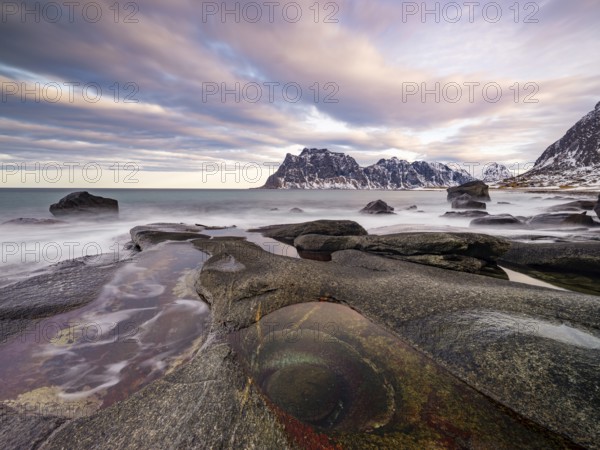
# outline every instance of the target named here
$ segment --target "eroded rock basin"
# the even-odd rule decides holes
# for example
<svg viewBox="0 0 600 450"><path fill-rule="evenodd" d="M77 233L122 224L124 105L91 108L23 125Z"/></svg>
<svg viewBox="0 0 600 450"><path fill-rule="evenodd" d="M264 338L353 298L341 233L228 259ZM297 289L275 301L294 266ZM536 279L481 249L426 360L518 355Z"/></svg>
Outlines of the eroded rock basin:
<svg viewBox="0 0 600 450"><path fill-rule="evenodd" d="M22 412L71 418L85 416L125 398L188 359L202 340L209 316L208 307L199 299L192 286L195 275L207 256L186 242L170 242L140 253L135 260L122 266L96 300L81 308L42 320L4 344L0 354L0 401Z"/></svg>
<svg viewBox="0 0 600 450"><path fill-rule="evenodd" d="M561 437L520 417L457 379L440 366L396 337L346 306L323 302L313 302L286 307L265 316L254 325L229 335L229 343L234 348L253 381L260 389L269 405L284 424L288 435L304 448L562 448L572 445Z"/></svg>

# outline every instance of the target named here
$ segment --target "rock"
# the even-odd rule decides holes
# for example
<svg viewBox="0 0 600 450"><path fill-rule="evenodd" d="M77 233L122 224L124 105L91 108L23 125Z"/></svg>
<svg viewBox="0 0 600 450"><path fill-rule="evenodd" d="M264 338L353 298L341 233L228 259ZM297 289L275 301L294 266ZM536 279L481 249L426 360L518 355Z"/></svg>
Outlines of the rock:
<svg viewBox="0 0 600 450"><path fill-rule="evenodd" d="M596 225L591 216L587 216L587 212L580 214L543 214L532 217L528 222L528 225L534 228L563 227L593 227Z"/></svg>
<svg viewBox="0 0 600 450"><path fill-rule="evenodd" d="M54 216L84 216L84 217L96 215L114 215L118 214L118 204L117 200L92 195L85 191L70 193L56 203L51 205L49 209Z"/></svg>
<svg viewBox="0 0 600 450"><path fill-rule="evenodd" d="M358 212L365 214L394 214L394 208L387 205L387 203L381 200L376 200L378 201L373 201L369 203L362 209Z"/></svg>
<svg viewBox="0 0 600 450"><path fill-rule="evenodd" d="M446 200L451 201L464 194L470 195L474 200L485 201L490 201L489 191L489 187L483 182L478 180L476 181L472 181L456 187L451 187L447 189L448 194Z"/></svg>
<svg viewBox="0 0 600 450"><path fill-rule="evenodd" d="M598 202L595 201L580 200L558 205L548 208L549 212L574 211L592 211Z"/></svg>
<svg viewBox="0 0 600 450"><path fill-rule="evenodd" d="M485 235L466 233L400 233L391 235L341 236L303 235L295 239L294 244L300 256L320 260L329 260L334 252L352 249L387 257L454 270L497 276L499 271L495 269L495 262L499 256L509 249L510 243L503 239Z"/></svg>
<svg viewBox="0 0 600 450"><path fill-rule="evenodd" d="M454 218L470 218L486 216L490 215L487 211L475 210L469 210L467 211L462 211L458 212L458 211L447 212L439 217Z"/></svg>
<svg viewBox="0 0 600 450"><path fill-rule="evenodd" d="M580 330L595 330L600 328L597 297L538 288L464 273L447 271L384 258L353 250L337 252L333 255L334 264L274 256L246 243L199 241L200 249L213 255L204 267L196 285L199 292L211 305L214 323L226 326L228 330L238 330L252 325L256 320L284 307L310 301L327 301L346 304L375 323L386 327L416 347L425 351L461 380L526 418L583 446L593 445L600 437L600 411L595 406L600 398L600 393L595 389L597 349L565 343L548 337L543 330L565 323ZM246 268L234 273L219 270L221 258L232 258ZM82 435L90 429L99 434L98 426L106 429L109 420L92 420L86 428L81 427L77 434ZM366 447L364 435L351 432L356 448ZM519 444L534 449L536 438L525 439ZM108 438L114 442L124 431L115 432L114 427ZM293 347L276 357L282 364ZM341 330L343 319L330 325L334 331ZM396 441L394 446L388 441L384 448L403 448ZM71 430L66 427L60 433L66 437ZM303 327L304 320L290 324ZM385 436L384 428L376 435ZM504 433L495 433L501 440ZM501 447L512 448L508 442ZM185 423L176 426L187 429ZM301 336L297 329L293 336ZM260 385L254 378L253 386ZM197 409L205 410L202 403ZM561 446L556 442L549 447Z"/></svg>
<svg viewBox="0 0 600 450"><path fill-rule="evenodd" d="M406 208L403 209L407 211L413 210L417 210L419 208L415 205L411 205L413 206L410 206Z"/></svg>
<svg viewBox="0 0 600 450"><path fill-rule="evenodd" d="M288 211L291 213L303 213L305 212L301 209L296 207L294 208L292 208Z"/></svg>
<svg viewBox="0 0 600 450"><path fill-rule="evenodd" d="M504 266L550 283L560 286L564 288L589 294L600 295L600 242L571 242L539 243L533 244L518 242L513 242L509 251L500 257L500 263Z"/></svg>
<svg viewBox="0 0 600 450"><path fill-rule="evenodd" d="M354 236L367 235L367 231L356 222L347 220L320 220L316 221L294 224L276 225L247 230L251 232L258 232L267 237L272 238L287 244L292 245L295 238L302 235L309 234L316 234L332 236Z"/></svg>
<svg viewBox="0 0 600 450"><path fill-rule="evenodd" d="M62 224L67 223L67 222L55 219L48 219L26 218L19 218L17 219L10 220L2 223L2 225L49 225Z"/></svg>
<svg viewBox="0 0 600 450"><path fill-rule="evenodd" d="M511 205L511 203L509 202L497 202L498 205Z"/></svg>
<svg viewBox="0 0 600 450"><path fill-rule="evenodd" d="M203 266L195 288L212 307L209 327L214 338L203 341L194 357L123 401L83 418L72 420L55 430L24 434L40 448L96 448L101 441L103 448L390 448L552 448L593 447L600 439L600 394L596 388L598 350L590 346L600 326L597 297L539 288L383 258L354 250L335 252L332 264L275 256L246 241L199 239L193 245L212 256ZM314 363L300 378L310 397L306 398L280 388L292 378L288 365ZM318 427L309 424L338 406L333 400L340 400L344 407L339 419ZM589 338L574 345L567 332L547 333L557 327L563 331L567 326ZM288 400L310 408L297 419L295 407L283 410L278 402ZM370 409L354 416L352 399ZM343 366L340 378L345 389L339 390L338 378L328 375ZM299 305L305 309L290 314L285 306ZM314 402L318 389L323 389L322 403ZM332 314L326 306L338 308L339 316ZM268 341L256 341L255 336L268 337ZM311 385L306 373L315 374ZM262 351L252 352L253 343Z"/></svg>
<svg viewBox="0 0 600 450"><path fill-rule="evenodd" d="M144 250L161 242L170 241L182 241L194 239L209 239L210 236L199 233L206 228L192 225L178 224L159 223L141 226L137 226L130 230L131 239L139 249Z"/></svg>
<svg viewBox="0 0 600 450"><path fill-rule="evenodd" d="M504 226L524 227L525 223L509 214L504 214L500 215L495 215L473 219L470 223L470 226L476 227L477 226L487 226L494 227L499 226L506 227Z"/></svg>
<svg viewBox="0 0 600 450"><path fill-rule="evenodd" d="M271 208L270 211L279 211L279 208Z"/></svg>
<svg viewBox="0 0 600 450"><path fill-rule="evenodd" d="M486 204L482 202L476 201L468 194L464 194L455 198L452 202L452 209L475 209L486 210Z"/></svg>
<svg viewBox="0 0 600 450"><path fill-rule="evenodd" d="M600 217L600 195L599 195L597 203L594 209L595 212L599 219Z"/></svg>
<svg viewBox="0 0 600 450"><path fill-rule="evenodd" d="M28 414L20 414L8 406L0 404L0 442L5 449L14 449L37 448L45 439L49 435L63 424L66 420L61 418L49 416L43 416L41 413L43 409L41 405L36 405L33 412Z"/></svg>

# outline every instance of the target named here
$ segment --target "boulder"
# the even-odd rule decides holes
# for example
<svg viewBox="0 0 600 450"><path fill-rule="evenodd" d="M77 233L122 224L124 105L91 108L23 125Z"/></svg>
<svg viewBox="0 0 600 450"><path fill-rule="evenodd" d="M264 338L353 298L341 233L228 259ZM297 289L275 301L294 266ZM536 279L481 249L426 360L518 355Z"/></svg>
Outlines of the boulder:
<svg viewBox="0 0 600 450"><path fill-rule="evenodd" d="M368 235L367 231L360 225L354 221L344 220L318 220L304 223L275 225L247 230L251 232L259 232L265 236L287 244L292 245L295 238L302 235L309 234L315 234L331 236L353 236Z"/></svg>
<svg viewBox="0 0 600 450"><path fill-rule="evenodd" d="M291 208L289 211L290 213L294 213L299 214L299 213L303 213L305 212L301 209L296 207L295 208Z"/></svg>
<svg viewBox="0 0 600 450"><path fill-rule="evenodd" d="M470 226L476 227L479 226L488 226L493 227L500 226L504 227L508 226L519 227L524 227L525 223L511 215L507 214L503 214L499 215L495 215L484 217L476 218L470 222Z"/></svg>
<svg viewBox="0 0 600 450"><path fill-rule="evenodd" d="M114 215L118 214L118 201L113 199L97 196L90 194L86 191L82 191L69 194L63 198L57 203L51 205L49 211L55 216L85 216L83 217L98 215Z"/></svg>
<svg viewBox="0 0 600 450"><path fill-rule="evenodd" d="M464 194L470 195L474 200L486 201L490 201L489 191L489 187L483 182L479 180L471 182L455 187L447 188L448 195L446 200L451 201L460 196Z"/></svg>
<svg viewBox="0 0 600 450"><path fill-rule="evenodd" d="M569 227L593 227L596 225L592 217L587 215L587 211L581 214L570 214L566 213L562 214L543 214L532 217L528 222L528 225L534 228Z"/></svg>
<svg viewBox="0 0 600 450"><path fill-rule="evenodd" d="M597 203L594 209L595 212L599 219L600 217L600 195L599 195Z"/></svg>
<svg viewBox="0 0 600 450"><path fill-rule="evenodd" d="M455 198L452 202L452 209L473 209L486 210L486 203L474 200L469 194L464 194Z"/></svg>
<svg viewBox="0 0 600 450"><path fill-rule="evenodd" d="M369 203L362 209L358 212L365 214L394 214L394 208L387 205L387 203L381 200L377 200Z"/></svg>
<svg viewBox="0 0 600 450"><path fill-rule="evenodd" d="M548 208L549 212L576 211L592 211L597 204L597 201L579 200L575 201L558 205Z"/></svg>
<svg viewBox="0 0 600 450"><path fill-rule="evenodd" d="M466 211L455 211L447 212L439 217L452 218L475 218L489 215L488 211L476 210L468 210Z"/></svg>

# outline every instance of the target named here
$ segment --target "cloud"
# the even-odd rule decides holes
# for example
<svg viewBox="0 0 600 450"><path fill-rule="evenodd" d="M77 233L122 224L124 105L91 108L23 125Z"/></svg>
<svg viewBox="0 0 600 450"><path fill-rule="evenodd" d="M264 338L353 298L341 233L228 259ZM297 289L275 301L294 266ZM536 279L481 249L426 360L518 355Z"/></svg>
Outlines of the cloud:
<svg viewBox="0 0 600 450"><path fill-rule="evenodd" d="M307 146L328 147L350 153L365 165L385 155L397 154L412 159L448 161L534 161L541 152L598 102L600 55L595 49L600 33L600 13L594 1L567 2L543 0L530 10L520 3L518 21L511 1L501 1L502 16L495 24L481 11L475 11L472 22L465 8L457 24L447 20L451 2L440 2L440 17L406 13L411 2L344 0L322 4L307 0L298 1L303 16L295 22L293 9L275 8L271 22L268 9L260 2L145 2L126 11L121 3L116 17L112 1L98 1L103 15L95 24L77 8L71 23L65 8L61 20L52 24L42 13L38 24L31 15L9 14L4 3L0 34L0 80L4 96L0 108L0 161L132 161L151 171L198 171L206 161L280 161L287 151ZM13 87L70 83L99 85L103 92L100 101L90 102L76 89L74 102L64 96L57 103L9 93ZM253 4L263 5L261 21L250 23ZM38 4L41 12L49 2L25 2L30 11ZM233 13L222 18L223 4L228 11L239 11L239 22ZM219 12L209 15L206 8L217 6ZM537 19L538 23L525 23L526 17ZM436 2L425 2L432 9Z"/></svg>

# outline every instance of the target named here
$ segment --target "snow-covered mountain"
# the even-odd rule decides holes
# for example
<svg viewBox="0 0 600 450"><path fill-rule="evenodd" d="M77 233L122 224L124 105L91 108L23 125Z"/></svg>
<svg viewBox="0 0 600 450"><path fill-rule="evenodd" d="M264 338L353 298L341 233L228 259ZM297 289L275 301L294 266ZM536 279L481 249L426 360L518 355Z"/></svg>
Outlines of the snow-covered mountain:
<svg viewBox="0 0 600 450"><path fill-rule="evenodd" d="M481 180L486 183L493 183L505 180L505 179L513 177L513 175L507 167L503 165L496 163L490 163L485 165L482 170Z"/></svg>
<svg viewBox="0 0 600 450"><path fill-rule="evenodd" d="M546 149L536 162L533 169L516 179L516 183L534 186L553 186L570 185L587 186L600 185L600 101L592 111L579 120L573 127L569 129L563 137Z"/></svg>
<svg viewBox="0 0 600 450"><path fill-rule="evenodd" d="M263 188L276 189L387 189L385 190L446 187L459 185L474 180L465 170L456 171L443 164L435 162L431 163L420 161L411 163L397 158L382 159L373 165L363 168L351 157L342 153L337 153L324 149L305 149L298 156L287 154L284 161L275 174L271 175Z"/></svg>

